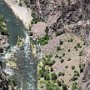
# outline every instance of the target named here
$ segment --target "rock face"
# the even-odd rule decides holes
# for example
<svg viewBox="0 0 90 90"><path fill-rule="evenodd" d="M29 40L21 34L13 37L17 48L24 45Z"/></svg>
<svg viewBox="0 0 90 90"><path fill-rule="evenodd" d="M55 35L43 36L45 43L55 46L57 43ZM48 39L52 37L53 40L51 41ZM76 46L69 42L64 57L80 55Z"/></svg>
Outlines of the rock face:
<svg viewBox="0 0 90 90"><path fill-rule="evenodd" d="M66 31L72 32L78 35L79 34L86 42L90 41L88 37L89 37L89 30L90 26L89 28L90 20L89 22L90 16L90 1L88 0L30 0L31 4L31 7L35 10L39 17L44 19L46 21L48 26L51 31L61 31L61 32L65 30Z"/></svg>
<svg viewBox="0 0 90 90"><path fill-rule="evenodd" d="M85 73L82 73L80 80L79 86L78 90L90 90L90 58L89 60L90 56L89 54L89 57L87 59L86 66L84 72Z"/></svg>
<svg viewBox="0 0 90 90"><path fill-rule="evenodd" d="M6 35L0 35L0 53L2 53L9 47L8 38Z"/></svg>
<svg viewBox="0 0 90 90"><path fill-rule="evenodd" d="M47 24L49 28L49 30L56 32L60 32L64 31L67 32L71 32L75 34L80 36L89 46L90 42L90 0L30 0L31 5L31 9L32 7L36 12L40 18L44 19ZM87 62L84 73L82 75L80 82L80 87L83 87L78 89L80 90L90 90L90 62L89 58L88 57Z"/></svg>
<svg viewBox="0 0 90 90"><path fill-rule="evenodd" d="M85 59L86 63L84 71L81 75L79 81L79 86L78 90L90 90L90 45L85 49L86 55Z"/></svg>

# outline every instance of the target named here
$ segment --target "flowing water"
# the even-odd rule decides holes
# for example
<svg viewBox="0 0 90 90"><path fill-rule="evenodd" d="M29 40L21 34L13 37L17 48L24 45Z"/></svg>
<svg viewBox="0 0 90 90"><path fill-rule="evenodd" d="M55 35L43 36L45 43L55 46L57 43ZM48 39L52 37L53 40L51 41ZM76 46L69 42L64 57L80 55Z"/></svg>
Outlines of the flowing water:
<svg viewBox="0 0 90 90"><path fill-rule="evenodd" d="M21 81L18 81L18 83L20 83L21 90L36 90L36 81L37 79L35 74L36 72L36 65L37 67L35 60L30 58L32 58L32 56L30 46L30 44L28 42L29 38L27 34L26 37L24 45L25 46L21 49L23 50L17 50L17 55L16 53L17 58L18 62L17 60L19 71L17 69L16 74L17 77L18 75L18 79L19 77Z"/></svg>
<svg viewBox="0 0 90 90"><path fill-rule="evenodd" d="M18 37L18 36L23 37L25 38L24 47L23 45L22 49L18 49L16 50L16 54L17 64L18 70L15 71L15 77L17 82L20 87L19 90L37 90L37 86L36 83L37 79L36 76L37 78L36 71L36 63L32 56L31 51L30 45L30 41L29 37L25 32L25 28L20 20L16 18L16 17L13 13L11 9L6 5L8 4L5 4L3 0L0 0L0 14L3 15L6 21L7 26L9 34L9 43L11 47L16 45L16 44Z"/></svg>
<svg viewBox="0 0 90 90"><path fill-rule="evenodd" d="M25 37L24 30L25 32L25 28L20 20L16 18L16 17L13 13L11 9L6 5L8 4L5 4L3 0L0 0L0 14L3 15L6 21L7 27L8 27L9 37L9 42L11 46L17 45L16 44L18 36L23 37Z"/></svg>

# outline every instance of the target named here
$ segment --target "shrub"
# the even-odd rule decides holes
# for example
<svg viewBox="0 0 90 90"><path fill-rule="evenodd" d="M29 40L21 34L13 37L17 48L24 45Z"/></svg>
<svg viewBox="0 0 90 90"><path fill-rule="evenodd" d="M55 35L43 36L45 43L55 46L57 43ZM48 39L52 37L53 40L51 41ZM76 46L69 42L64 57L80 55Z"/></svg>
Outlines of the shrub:
<svg viewBox="0 0 90 90"><path fill-rule="evenodd" d="M46 34L44 37L38 39L39 43L42 45L48 44L49 38L48 34L47 36Z"/></svg>
<svg viewBox="0 0 90 90"><path fill-rule="evenodd" d="M79 78L77 76L73 76L71 79L73 81L75 81Z"/></svg>
<svg viewBox="0 0 90 90"><path fill-rule="evenodd" d="M56 58L60 57L56 54L55 57Z"/></svg>
<svg viewBox="0 0 90 90"><path fill-rule="evenodd" d="M53 68L51 66L51 72L53 72Z"/></svg>
<svg viewBox="0 0 90 90"><path fill-rule="evenodd" d="M49 31L49 28L47 26L45 31L47 35Z"/></svg>
<svg viewBox="0 0 90 90"><path fill-rule="evenodd" d="M63 53L62 56L65 56L65 53Z"/></svg>
<svg viewBox="0 0 90 90"><path fill-rule="evenodd" d="M64 72L60 72L59 71L58 76L64 76L65 75Z"/></svg>
<svg viewBox="0 0 90 90"><path fill-rule="evenodd" d="M71 57L70 59L69 57L67 61L71 61Z"/></svg>
<svg viewBox="0 0 90 90"><path fill-rule="evenodd" d="M77 90L77 83L75 81L72 85L72 89L70 90Z"/></svg>
<svg viewBox="0 0 90 90"><path fill-rule="evenodd" d="M68 67L69 66L65 66L66 70Z"/></svg>
<svg viewBox="0 0 90 90"><path fill-rule="evenodd" d="M66 84L63 84L62 86L63 90L68 90L68 89Z"/></svg>
<svg viewBox="0 0 90 90"><path fill-rule="evenodd" d="M62 50L61 49L58 45L57 50L58 51Z"/></svg>
<svg viewBox="0 0 90 90"><path fill-rule="evenodd" d="M43 21L43 20L35 16L32 20L31 23L31 24L35 24L41 21Z"/></svg>
<svg viewBox="0 0 90 90"><path fill-rule="evenodd" d="M58 76L62 76L62 72L60 72L59 71Z"/></svg>
<svg viewBox="0 0 90 90"><path fill-rule="evenodd" d="M75 66L70 67L72 68L73 71L75 68Z"/></svg>
<svg viewBox="0 0 90 90"><path fill-rule="evenodd" d="M55 60L51 61L48 61L48 65L51 67L55 62Z"/></svg>
<svg viewBox="0 0 90 90"><path fill-rule="evenodd" d="M52 80L56 80L57 79L57 75L54 73L52 73L51 76Z"/></svg>
<svg viewBox="0 0 90 90"><path fill-rule="evenodd" d="M70 52L70 49L68 49L68 52Z"/></svg>
<svg viewBox="0 0 90 90"><path fill-rule="evenodd" d="M74 45L74 49L77 51L78 50L76 45L75 47Z"/></svg>
<svg viewBox="0 0 90 90"><path fill-rule="evenodd" d="M79 56L82 56L83 55L83 51L80 51Z"/></svg>
<svg viewBox="0 0 90 90"><path fill-rule="evenodd" d="M60 55L59 59L63 58L61 57Z"/></svg>
<svg viewBox="0 0 90 90"><path fill-rule="evenodd" d="M47 82L46 85L46 90L60 90L59 86L56 85L52 82Z"/></svg>
<svg viewBox="0 0 90 90"><path fill-rule="evenodd" d="M82 73L84 69L85 65L86 64L80 64L79 67L80 69L80 73Z"/></svg>
<svg viewBox="0 0 90 90"><path fill-rule="evenodd" d="M64 42L60 40L60 43L58 44L62 45L63 43Z"/></svg>
<svg viewBox="0 0 90 90"><path fill-rule="evenodd" d="M59 36L65 33L64 29L63 31L55 31L57 37L58 36Z"/></svg>
<svg viewBox="0 0 90 90"><path fill-rule="evenodd" d="M44 76L45 81L46 80L50 80L50 77L47 71L46 73L45 71Z"/></svg>
<svg viewBox="0 0 90 90"><path fill-rule="evenodd" d="M85 42L82 44L85 45Z"/></svg>
<svg viewBox="0 0 90 90"><path fill-rule="evenodd" d="M61 81L57 80L57 82L58 86L62 86L62 85Z"/></svg>
<svg viewBox="0 0 90 90"><path fill-rule="evenodd" d="M36 24L37 22L44 21L44 20L40 18L36 15L35 10L34 12L33 10L31 15L33 18L31 22L31 24Z"/></svg>
<svg viewBox="0 0 90 90"><path fill-rule="evenodd" d="M67 41L69 42L73 42L73 39L72 38Z"/></svg>
<svg viewBox="0 0 90 90"><path fill-rule="evenodd" d="M44 76L44 72L41 68L39 71L39 76L42 77Z"/></svg>
<svg viewBox="0 0 90 90"><path fill-rule="evenodd" d="M75 70L74 72L74 76L78 76L79 78L79 72Z"/></svg>
<svg viewBox="0 0 90 90"><path fill-rule="evenodd" d="M82 48L82 47L79 42L77 45L77 48Z"/></svg>
<svg viewBox="0 0 90 90"><path fill-rule="evenodd" d="M64 74L66 73L62 72L62 76L66 75Z"/></svg>
<svg viewBox="0 0 90 90"><path fill-rule="evenodd" d="M61 59L61 63L65 62L64 61L64 59Z"/></svg>
<svg viewBox="0 0 90 90"><path fill-rule="evenodd" d="M25 0L24 1L24 3L27 5L29 2Z"/></svg>

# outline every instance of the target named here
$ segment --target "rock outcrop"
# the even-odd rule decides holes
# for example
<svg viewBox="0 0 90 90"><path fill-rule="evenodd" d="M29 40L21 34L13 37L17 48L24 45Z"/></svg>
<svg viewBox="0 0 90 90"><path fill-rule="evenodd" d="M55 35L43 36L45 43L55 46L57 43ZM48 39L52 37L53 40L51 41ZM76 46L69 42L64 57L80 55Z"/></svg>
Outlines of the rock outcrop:
<svg viewBox="0 0 90 90"><path fill-rule="evenodd" d="M89 38L88 38L90 33L89 30L90 26L89 28L90 23L89 18L90 20L90 1L88 0L32 0L28 1L31 3L31 8L33 8L36 12L39 18L40 18L44 19L48 26L51 31L56 31L60 32L65 31L72 32L76 34L78 34L87 42L89 41L90 42Z"/></svg>

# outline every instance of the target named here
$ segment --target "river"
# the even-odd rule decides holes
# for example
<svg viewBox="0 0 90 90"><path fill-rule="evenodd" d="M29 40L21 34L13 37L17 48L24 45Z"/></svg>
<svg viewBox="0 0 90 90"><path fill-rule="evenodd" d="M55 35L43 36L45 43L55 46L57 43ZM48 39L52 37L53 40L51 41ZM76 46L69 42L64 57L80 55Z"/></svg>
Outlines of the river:
<svg viewBox="0 0 90 90"><path fill-rule="evenodd" d="M23 24L14 14L12 11L3 0L0 0L0 14L3 15L6 21L7 26L9 34L9 43L11 47L16 45L18 37L18 36L20 37L24 37L25 39L24 45L22 49L18 50L16 50L16 54L17 64L18 69L19 70L15 71L15 77L14 77L16 80L21 89L18 90L37 90L37 83L36 64L37 64L33 58L31 53L30 44L30 39L28 35L29 34L26 34L24 25Z"/></svg>
<svg viewBox="0 0 90 90"><path fill-rule="evenodd" d="M0 14L3 15L6 21L7 26L9 34L9 42L11 46L17 45L16 44L18 36L23 37L25 37L24 30L25 32L25 28L20 20L17 18L16 17L12 11L8 6L6 3L5 4L3 0L0 0Z"/></svg>

